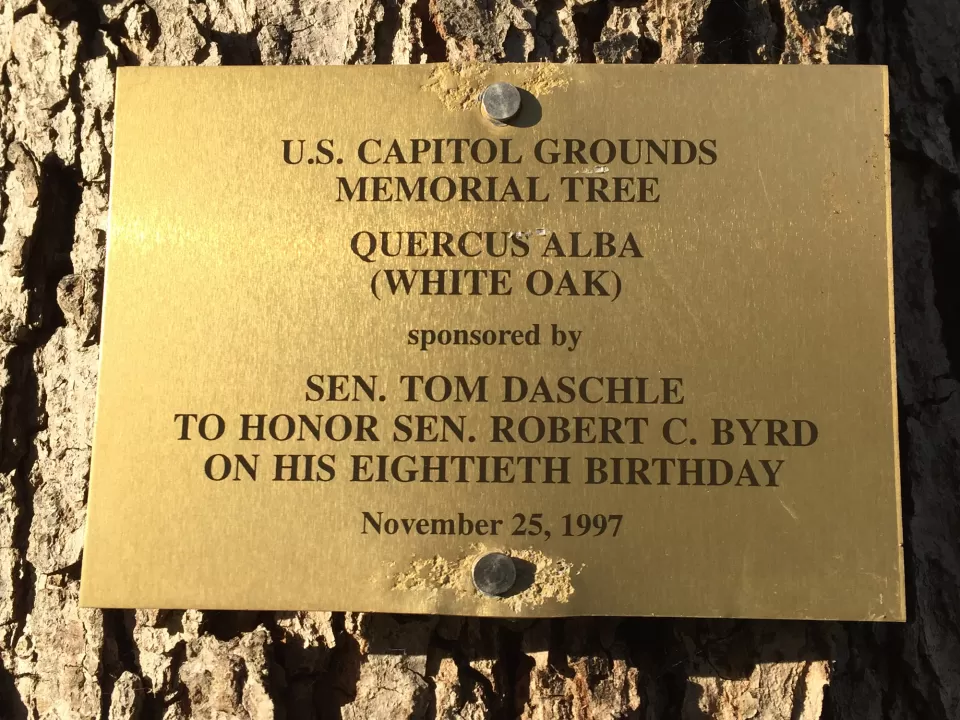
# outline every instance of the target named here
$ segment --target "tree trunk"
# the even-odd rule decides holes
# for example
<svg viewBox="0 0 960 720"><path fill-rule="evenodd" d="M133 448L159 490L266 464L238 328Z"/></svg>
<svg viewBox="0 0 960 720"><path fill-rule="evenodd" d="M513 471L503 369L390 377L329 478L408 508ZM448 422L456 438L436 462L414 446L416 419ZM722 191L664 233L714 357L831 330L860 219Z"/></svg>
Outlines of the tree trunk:
<svg viewBox="0 0 960 720"><path fill-rule="evenodd" d="M101 2L0 0L0 164L0 360L0 718L306 718L784 718L910 718L942 720L960 717L959 395L953 361L960 363L960 50L960 5L929 0L851 0L852 5L832 6L833 0L381 0L108 0ZM369 614L87 610L77 606L97 367L115 71L117 65L410 63L472 61L886 63L890 65L897 340L909 623L905 625L646 619L511 621Z"/></svg>

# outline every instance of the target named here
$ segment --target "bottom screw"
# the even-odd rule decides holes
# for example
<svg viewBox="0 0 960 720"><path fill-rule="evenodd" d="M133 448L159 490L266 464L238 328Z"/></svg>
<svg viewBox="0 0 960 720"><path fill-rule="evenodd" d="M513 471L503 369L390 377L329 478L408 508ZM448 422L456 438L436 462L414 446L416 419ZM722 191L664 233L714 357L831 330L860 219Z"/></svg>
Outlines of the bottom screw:
<svg viewBox="0 0 960 720"><path fill-rule="evenodd" d="M481 557L474 563L472 574L474 584L478 591L488 596L501 596L512 588L516 580L516 568L512 558L502 553L492 552Z"/></svg>

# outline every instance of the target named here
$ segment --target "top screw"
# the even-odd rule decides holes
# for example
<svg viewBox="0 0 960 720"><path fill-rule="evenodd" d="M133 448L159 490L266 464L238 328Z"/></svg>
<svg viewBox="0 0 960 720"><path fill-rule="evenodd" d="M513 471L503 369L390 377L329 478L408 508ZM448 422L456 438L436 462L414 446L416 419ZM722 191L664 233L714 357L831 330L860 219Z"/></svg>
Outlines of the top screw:
<svg viewBox="0 0 960 720"><path fill-rule="evenodd" d="M504 124L518 113L521 103L521 97L518 88L511 84L504 82L497 82L487 87L483 92L480 99L483 114L495 124Z"/></svg>

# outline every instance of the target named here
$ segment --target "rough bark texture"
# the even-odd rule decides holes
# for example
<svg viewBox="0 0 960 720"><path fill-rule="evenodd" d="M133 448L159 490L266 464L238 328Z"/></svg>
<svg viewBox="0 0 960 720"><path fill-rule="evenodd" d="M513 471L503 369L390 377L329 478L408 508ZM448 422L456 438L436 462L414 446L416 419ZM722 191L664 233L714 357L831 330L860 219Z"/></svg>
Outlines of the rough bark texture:
<svg viewBox="0 0 960 720"><path fill-rule="evenodd" d="M0 566L0 718L218 718L529 718L783 718L909 718L943 720L960 717L960 573L958 476L960 425L960 296L956 279L960 264L960 4L926 0L778 0L255 0L111 0L104 2L0 0ZM77 605L94 402L111 140L113 74L117 65L408 63L469 60L573 62L858 62L890 64L899 384L909 617L907 625L594 619L526 622L352 614L86 610Z"/></svg>

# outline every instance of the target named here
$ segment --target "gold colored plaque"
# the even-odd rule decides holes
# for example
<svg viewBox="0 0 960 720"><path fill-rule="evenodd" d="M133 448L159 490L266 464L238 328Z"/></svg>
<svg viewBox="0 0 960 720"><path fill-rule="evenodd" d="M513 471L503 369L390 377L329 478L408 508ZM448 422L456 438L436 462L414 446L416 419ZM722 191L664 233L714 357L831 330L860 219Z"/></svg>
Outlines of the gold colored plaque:
<svg viewBox="0 0 960 720"><path fill-rule="evenodd" d="M180 69L119 69L101 366L82 592L87 606L345 610L514 616L635 615L904 620L894 363L886 70L874 67L475 66ZM484 88L501 80L521 89L521 111L504 126L486 118L477 99ZM508 554L517 578L489 578L492 597L477 591L471 578L475 561L493 552ZM494 555L483 572L503 570Z"/></svg>

